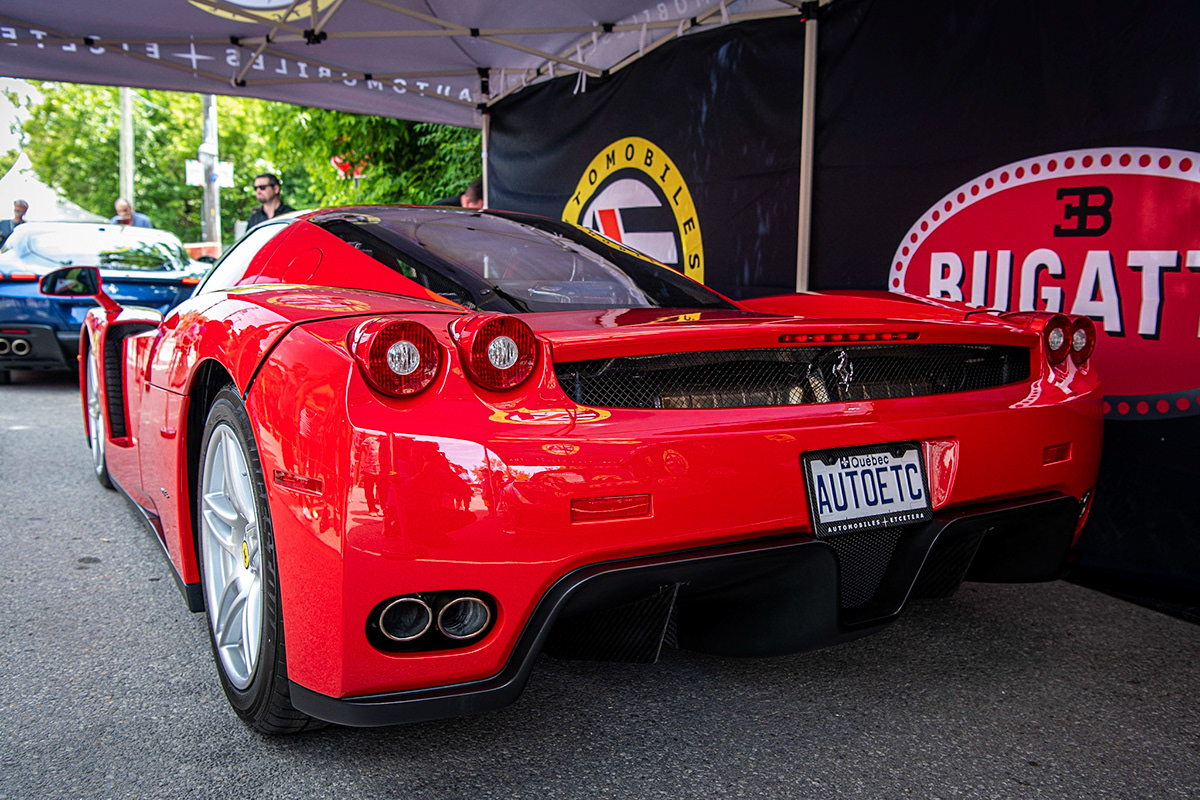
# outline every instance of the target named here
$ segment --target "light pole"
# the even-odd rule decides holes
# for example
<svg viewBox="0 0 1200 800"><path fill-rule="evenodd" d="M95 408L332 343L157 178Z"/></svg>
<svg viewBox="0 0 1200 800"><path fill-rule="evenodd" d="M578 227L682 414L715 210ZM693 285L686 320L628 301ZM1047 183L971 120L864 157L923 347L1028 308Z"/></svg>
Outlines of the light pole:
<svg viewBox="0 0 1200 800"><path fill-rule="evenodd" d="M136 210L136 203L134 193L134 144L131 102L131 90L127 87L119 87L119 196L125 199L129 202L132 209Z"/></svg>
<svg viewBox="0 0 1200 800"><path fill-rule="evenodd" d="M198 158L203 167L204 177L202 215L202 233L205 241L221 244L220 204L217 169L218 159L218 125L216 95L207 94L202 96L202 114L204 122L204 139L198 149Z"/></svg>

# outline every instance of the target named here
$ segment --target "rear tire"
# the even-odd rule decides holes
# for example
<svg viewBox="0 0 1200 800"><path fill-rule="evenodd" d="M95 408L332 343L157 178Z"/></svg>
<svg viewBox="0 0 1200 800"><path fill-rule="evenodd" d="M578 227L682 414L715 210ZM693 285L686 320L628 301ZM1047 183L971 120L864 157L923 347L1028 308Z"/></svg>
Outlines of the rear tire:
<svg viewBox="0 0 1200 800"><path fill-rule="evenodd" d="M88 418L88 431L89 445L92 455L94 473L97 480L104 487L110 489L114 488L107 469L106 460L107 434L106 418L99 392L99 372L94 355L89 352L86 362L86 410Z"/></svg>
<svg viewBox="0 0 1200 800"><path fill-rule="evenodd" d="M318 728L326 724L296 710L291 704L275 547L264 478L249 418L239 395L228 385L218 392L208 414L201 445L196 528L199 534L200 570L212 649L223 689L235 711L249 727L264 734L290 734Z"/></svg>

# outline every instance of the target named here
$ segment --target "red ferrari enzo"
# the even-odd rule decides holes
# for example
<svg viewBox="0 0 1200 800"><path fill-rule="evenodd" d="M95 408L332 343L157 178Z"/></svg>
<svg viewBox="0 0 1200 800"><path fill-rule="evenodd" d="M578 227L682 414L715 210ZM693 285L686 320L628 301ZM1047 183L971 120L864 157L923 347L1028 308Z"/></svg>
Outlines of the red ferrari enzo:
<svg viewBox="0 0 1200 800"><path fill-rule="evenodd" d="M95 297L81 337L81 388L96 477L129 496L160 540L191 610L207 612L220 680L236 712L257 731L286 734L319 724L380 725L461 715L501 707L517 698L538 655L654 662L664 644L721 655L770 656L827 645L873 632L898 616L910 598L951 595L962 580L1040 582L1061 576L1089 507L1101 450L1101 391L1089 358L1096 335L1090 320L1053 313L999 313L876 292L790 295L735 303L657 263L566 223L520 214L441 208L365 207L299 214L254 228L215 265L190 298L166 314L119 306L103 294L96 269L56 270L41 282L45 294Z"/></svg>

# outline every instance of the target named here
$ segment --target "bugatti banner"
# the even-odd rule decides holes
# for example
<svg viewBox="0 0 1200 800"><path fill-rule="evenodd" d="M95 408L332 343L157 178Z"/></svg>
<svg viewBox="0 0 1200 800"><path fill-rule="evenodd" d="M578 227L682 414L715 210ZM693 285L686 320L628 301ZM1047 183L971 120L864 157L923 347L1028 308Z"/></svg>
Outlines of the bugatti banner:
<svg viewBox="0 0 1200 800"><path fill-rule="evenodd" d="M1167 149L1114 147L1053 153L1004 165L955 188L926 211L907 233L894 254L889 289L1002 310L1066 312L1093 318L1102 338L1095 355L1106 388L1106 414L1116 418L1165 417L1196 414L1200 408L1200 361L1191 356L1200 326L1200 232L1195 225L1195 210L1200 208L1200 153Z"/></svg>
<svg viewBox="0 0 1200 800"><path fill-rule="evenodd" d="M1194 536L1198 471L1192 455L1200 445L1200 159L1199 5L1171 0L1140 2L1134 15L1114 0L1068 0L1037 4L927 0L918 4L839 0L821 22L812 266L814 288L878 288L963 301L982 308L1057 310L1091 317L1099 334L1094 357L1107 398L1104 454L1093 509L1080 541L1082 572L1200 595L1200 545Z"/></svg>

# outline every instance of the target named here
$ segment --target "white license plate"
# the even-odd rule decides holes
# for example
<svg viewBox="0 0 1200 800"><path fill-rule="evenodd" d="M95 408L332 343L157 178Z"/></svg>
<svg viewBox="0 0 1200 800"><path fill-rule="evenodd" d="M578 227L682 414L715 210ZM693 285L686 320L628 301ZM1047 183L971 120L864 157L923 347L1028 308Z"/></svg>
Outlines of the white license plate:
<svg viewBox="0 0 1200 800"><path fill-rule="evenodd" d="M933 517L921 447L915 442L900 443L804 453L802 457L810 510L817 536L825 536L926 522Z"/></svg>

